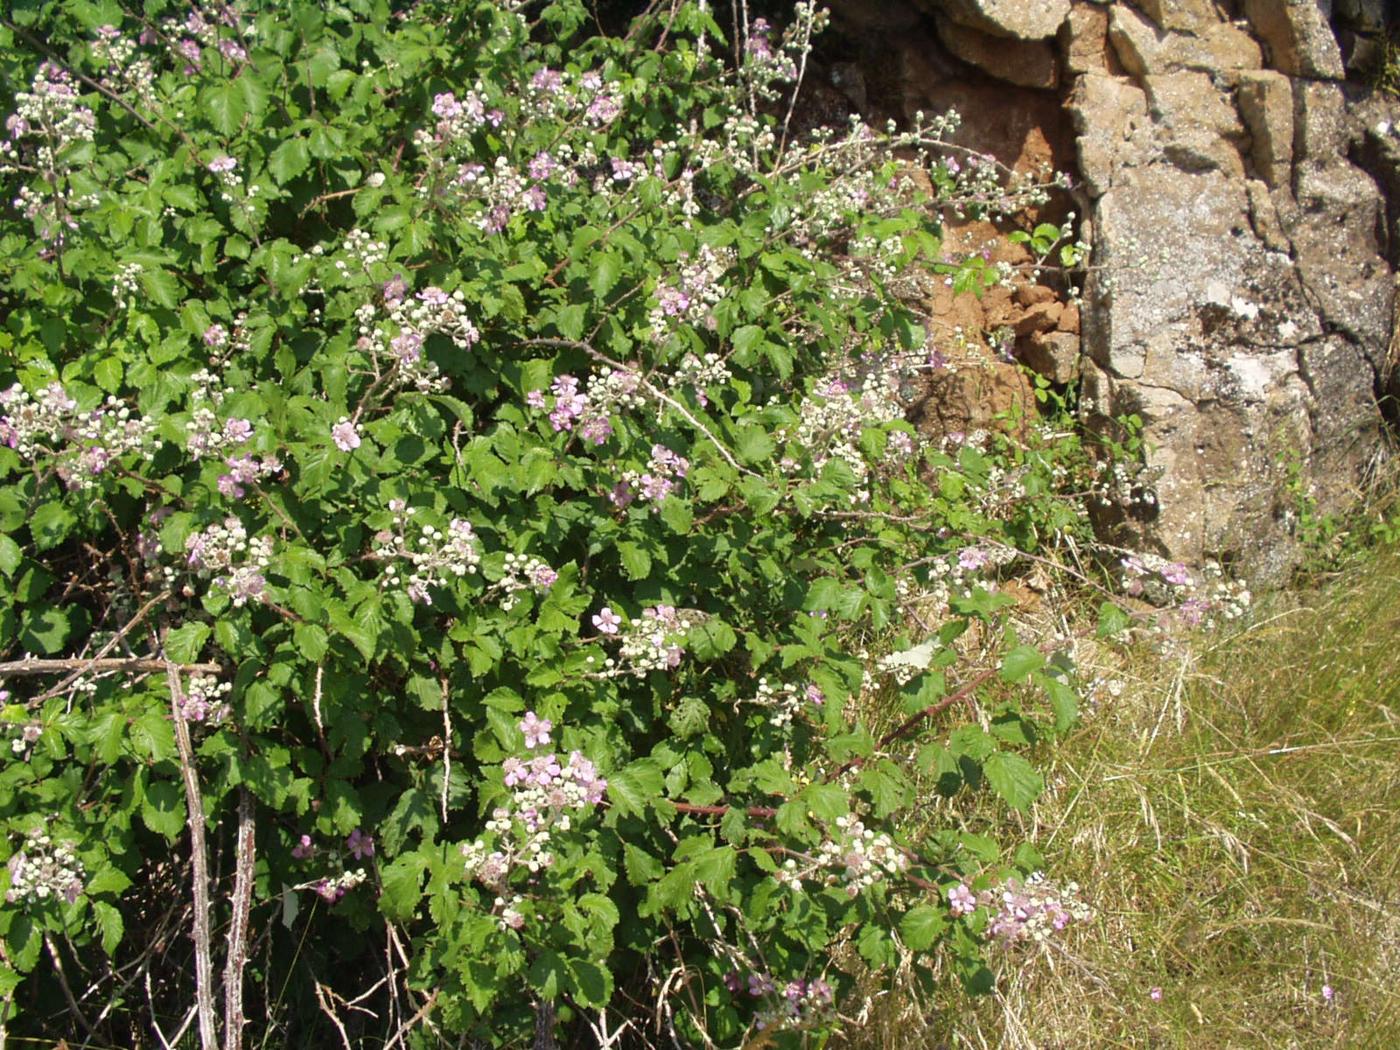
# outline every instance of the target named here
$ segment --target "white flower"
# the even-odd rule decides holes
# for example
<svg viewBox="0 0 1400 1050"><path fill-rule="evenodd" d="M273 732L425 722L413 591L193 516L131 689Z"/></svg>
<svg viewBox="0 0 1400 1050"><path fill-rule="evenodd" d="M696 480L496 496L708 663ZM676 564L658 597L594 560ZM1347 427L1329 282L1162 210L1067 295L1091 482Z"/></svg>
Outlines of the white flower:
<svg viewBox="0 0 1400 1050"><path fill-rule="evenodd" d="M332 439L337 448L343 452L350 452L361 446L361 439L355 424L345 417L341 417L338 423L331 428Z"/></svg>

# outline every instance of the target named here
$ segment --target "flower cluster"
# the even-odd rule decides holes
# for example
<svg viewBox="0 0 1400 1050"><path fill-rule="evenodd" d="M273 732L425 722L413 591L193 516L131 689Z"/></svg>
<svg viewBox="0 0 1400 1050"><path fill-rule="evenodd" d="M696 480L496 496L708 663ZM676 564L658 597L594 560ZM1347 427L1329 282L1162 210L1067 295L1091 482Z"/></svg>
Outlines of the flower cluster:
<svg viewBox="0 0 1400 1050"><path fill-rule="evenodd" d="M246 486L255 484L259 479L280 473L284 466L278 457L269 455L261 458L248 454L227 457L225 461L228 471L218 477L217 486L222 495L235 499L241 499L246 493ZM229 423L246 423L241 420L230 420Z"/></svg>
<svg viewBox="0 0 1400 1050"><path fill-rule="evenodd" d="M557 432L577 432L582 439L596 445L603 445L613 433L612 411L640 407L646 400L641 376L633 370L605 367L591 379L586 392L580 389L580 379L568 373L557 376L550 388L550 398L541 390L530 391L526 397L526 405L538 411L548 411L551 426Z"/></svg>
<svg viewBox="0 0 1400 1050"><path fill-rule="evenodd" d="M219 682L216 678L206 675L194 675L186 683L179 709L180 716L188 722L198 722L214 727L225 721L231 710L226 698L233 688L229 682Z"/></svg>
<svg viewBox="0 0 1400 1050"><path fill-rule="evenodd" d="M712 324L712 310L725 294L723 278L735 260L734 251L702 244L691 258L683 259L679 272L656 288L656 304L650 312L649 319L653 336L661 341L680 324L708 327Z"/></svg>
<svg viewBox="0 0 1400 1050"><path fill-rule="evenodd" d="M693 353L686 354L669 377L668 384L672 389L690 388L701 406L706 408L709 403L706 388L727 383L733 375L724 360L716 353L710 352L701 357Z"/></svg>
<svg viewBox="0 0 1400 1050"><path fill-rule="evenodd" d="M777 1000L758 1013L755 1026L760 1030L776 1026L785 1027L802 1024L813 1019L815 1015L829 1010L834 1000L834 990L824 979L788 981L780 990L770 974L762 972L751 972L746 975L737 970L724 974L725 987L734 995L746 994L749 998Z"/></svg>
<svg viewBox="0 0 1400 1050"><path fill-rule="evenodd" d="M161 32L160 37L148 30L142 34L141 41L154 43L159 39L166 40L175 59L183 63L182 71L187 77L203 69L204 48L214 49L225 60L232 63L240 63L247 60L247 50L231 35L221 36L220 23L237 33L239 29L237 11L230 5L221 5L219 9L219 22L208 20L198 9L190 10L183 19L165 18L160 21Z"/></svg>
<svg viewBox="0 0 1400 1050"><path fill-rule="evenodd" d="M131 103L145 109L155 107L157 100L155 90L155 70L150 58L138 54L138 43L123 35L116 26L105 25L98 28L91 46L93 58L103 70L102 85L114 94L125 96Z"/></svg>
<svg viewBox="0 0 1400 1050"><path fill-rule="evenodd" d="M155 441L155 428L111 395L101 407L84 412L59 383L52 383L32 397L19 383L0 393L0 442L16 451L24 460L57 457L57 473L71 489L81 490L93 489L108 466L125 454L151 451Z"/></svg>
<svg viewBox="0 0 1400 1050"><path fill-rule="evenodd" d="M502 577L489 590L503 594L500 604L501 610L508 611L518 603L521 593L528 591L543 593L549 590L558 579L559 573L538 558L508 553L505 557Z"/></svg>
<svg viewBox="0 0 1400 1050"><path fill-rule="evenodd" d="M229 418L221 422L217 411L233 390L222 385L223 377L208 369L201 369L191 376L192 386L189 399L190 417L185 426L187 453L196 460L249 442L253 438L254 430L250 420L239 418ZM219 349L229 344L230 337L223 325L210 325L203 334L204 343L212 348Z"/></svg>
<svg viewBox="0 0 1400 1050"><path fill-rule="evenodd" d="M18 727L18 734L11 739L11 752L16 755L24 755L38 741L43 731L42 725L37 723L29 723ZM0 690L0 699L8 699L8 690Z"/></svg>
<svg viewBox="0 0 1400 1050"><path fill-rule="evenodd" d="M802 890L804 881L818 881L830 886L843 885L847 896L855 897L890 875L900 874L908 868L909 860L888 834L868 829L859 818L842 816L835 820L836 834L822 842L813 855L803 855L789 858L775 876L780 883L795 890Z"/></svg>
<svg viewBox="0 0 1400 1050"><path fill-rule="evenodd" d="M61 900L69 904L75 903L84 890L84 868L69 844L54 841L46 833L36 830L29 833L22 848L13 854L8 863L10 886L6 894L6 903L41 904L50 899Z"/></svg>
<svg viewBox="0 0 1400 1050"><path fill-rule="evenodd" d="M225 154L219 154L209 161L206 166L209 171L216 176L222 188L220 197L226 202L231 202L236 199L235 194L243 185L242 177L237 173L237 161L232 157Z"/></svg>
<svg viewBox="0 0 1400 1050"><path fill-rule="evenodd" d="M17 170L20 153L16 145L33 147L33 165L46 173L57 168L59 152L73 143L93 141L96 120L94 112L83 104L73 77L64 69L49 61L40 65L31 82L29 91L15 92L16 109L5 121L6 139L0 141L0 173Z"/></svg>
<svg viewBox="0 0 1400 1050"><path fill-rule="evenodd" d="M618 656L606 658L599 677L616 677L627 675L642 677L654 670L670 670L678 667L684 654L683 643L689 631L701 622L701 615L691 610L678 610L673 606L663 604L645 608L640 618L624 627L622 618L609 607L603 607L591 620L602 636L620 640Z"/></svg>
<svg viewBox="0 0 1400 1050"><path fill-rule="evenodd" d="M608 496L616 507L625 508L635 500L651 504L654 511L659 510L661 502L676 489L689 470L689 461L662 445L653 444L647 469L643 471L625 471Z"/></svg>
<svg viewBox="0 0 1400 1050"><path fill-rule="evenodd" d="M393 289L386 286L386 303L392 320L400 327L400 337L418 338L417 345L410 348L394 347L395 355L402 358L421 348L421 339L430 334L440 334L449 338L458 349L469 349L479 341L480 333L466 314L464 294L460 289L450 293L436 287L427 287L412 298L402 297L390 299L389 294Z"/></svg>
<svg viewBox="0 0 1400 1050"><path fill-rule="evenodd" d="M791 684L784 684L775 688L766 677L759 677L755 697L745 702L760 706L770 711L769 721L774 727L783 728L814 707L821 707L826 700L822 690L813 683L802 687Z"/></svg>
<svg viewBox="0 0 1400 1050"><path fill-rule="evenodd" d="M508 803L495 809L485 826L486 835L462 846L466 874L498 894L504 894L514 873L524 871L533 877L551 866L555 859L549 848L554 833L571 831L575 820L602 805L607 785L592 762L575 750L566 757L538 751L550 745L553 723L528 710L519 724L530 755L507 758L502 766L503 784L509 791ZM520 929L525 918L516 906L522 898L497 896L494 902L503 928Z"/></svg>
<svg viewBox="0 0 1400 1050"><path fill-rule="evenodd" d="M339 876L332 878L323 878L314 883L311 888L325 901L329 904L338 903L348 892L366 881L367 875L364 869L346 870Z"/></svg>
<svg viewBox="0 0 1400 1050"><path fill-rule="evenodd" d="M785 439L809 454L812 469L818 473L832 460L844 462L856 477L859 487L852 497L852 502L865 503L870 499L869 481L870 469L860 444L862 431L867 427L878 426L902 420L905 411L898 397L898 380L893 371L877 363L871 365L864 380L849 380L837 375L824 378L798 408L798 423L784 434ZM900 457L912 450L908 441L886 443L886 456ZM781 464L791 472L800 468L800 462L789 458Z"/></svg>
<svg viewBox="0 0 1400 1050"><path fill-rule="evenodd" d="M411 540L408 533L409 521L416 511L399 500L392 500L389 507L394 516L394 528L376 534L376 556L388 562L382 578L383 587L396 587L402 583L408 596L414 603L429 606L433 604L429 587L445 585L453 579L459 579L476 572L480 561L480 545L470 521L459 518L451 519L445 532L431 525L423 525ZM408 561L409 567L406 578L396 562Z"/></svg>
<svg viewBox="0 0 1400 1050"><path fill-rule="evenodd" d="M988 927L988 935L1005 947L1027 941L1042 942L1071 923L1086 921L1092 914L1087 905L1078 899L1078 886L1074 882L1061 887L1037 872L1024 881L1009 879L1001 891L983 891L978 897L978 904L997 907Z"/></svg>
<svg viewBox="0 0 1400 1050"><path fill-rule="evenodd" d="M236 516L229 516L222 522L192 533L185 540L186 565L200 577L212 577L213 584L226 590L234 606L238 607L263 598L266 586L264 571L271 562L273 539L269 536L250 538L243 523Z"/></svg>

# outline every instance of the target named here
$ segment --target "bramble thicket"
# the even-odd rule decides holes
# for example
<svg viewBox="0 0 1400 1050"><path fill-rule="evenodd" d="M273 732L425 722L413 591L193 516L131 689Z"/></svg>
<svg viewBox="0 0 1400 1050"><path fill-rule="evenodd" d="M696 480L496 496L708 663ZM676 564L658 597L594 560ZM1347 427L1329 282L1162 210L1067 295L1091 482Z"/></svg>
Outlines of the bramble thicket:
<svg viewBox="0 0 1400 1050"><path fill-rule="evenodd" d="M949 143L956 118L799 134L794 102L823 13L799 2L780 26L698 0L650 5L623 34L600 34L582 0L185 4L23 0L0 20L3 207L0 211L0 631L7 751L0 777L0 1032L106 1046L379 1045L799 1045L854 1022L861 1001L895 973L934 988L933 959L975 991L991 987L991 960L1088 914L1027 842L994 841L957 817L960 792L987 790L1024 809L1042 789L1033 749L1075 722L1076 690L1063 639L1018 639L995 581L1011 562L1086 532L1076 499L1095 474L1080 439L1036 425L930 443L905 421L909 385L940 359L917 319L916 274L972 288L1025 275L939 252L940 215L1022 216L1051 193ZM1046 267L1078 263L1069 229L1042 226L1026 236ZM1171 589L1173 567L1138 562L1139 575Z"/></svg>

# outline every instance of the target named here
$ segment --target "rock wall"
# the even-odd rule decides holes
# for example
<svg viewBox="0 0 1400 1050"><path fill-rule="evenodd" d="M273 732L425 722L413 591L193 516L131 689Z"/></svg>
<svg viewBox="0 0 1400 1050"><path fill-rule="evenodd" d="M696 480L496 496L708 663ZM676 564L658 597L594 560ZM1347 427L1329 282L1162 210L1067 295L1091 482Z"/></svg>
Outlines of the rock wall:
<svg viewBox="0 0 1400 1050"><path fill-rule="evenodd" d="M1400 116L1393 102L1346 78L1373 58L1386 16L1383 1L1251 0L1228 3L1211 0L835 0L832 8L855 51L850 69L832 72L837 88L859 82L859 105L877 117L956 108L965 115L963 141L1023 170L1045 161L1077 175L1082 235L1094 250L1073 324L1036 327L1034 293L1004 305L984 304L984 321L1011 323L1019 357L1061 382L1080 375L1088 425L1110 429L1112 418L1135 413L1142 420L1156 482L1156 503L1105 509L1100 525L1112 536L1191 563L1217 557L1257 580L1278 580L1297 558L1289 523L1300 481L1323 513L1345 508L1386 449L1382 403L1399 393L1393 378L1394 265L1400 246ZM967 311L943 301L934 308L961 318Z"/></svg>

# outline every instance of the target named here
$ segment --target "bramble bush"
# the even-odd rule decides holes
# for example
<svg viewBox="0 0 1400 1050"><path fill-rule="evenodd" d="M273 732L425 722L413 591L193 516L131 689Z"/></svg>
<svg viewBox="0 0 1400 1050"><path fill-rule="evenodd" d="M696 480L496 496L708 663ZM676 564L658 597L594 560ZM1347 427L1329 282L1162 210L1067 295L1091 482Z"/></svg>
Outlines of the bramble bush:
<svg viewBox="0 0 1400 1050"><path fill-rule="evenodd" d="M1067 659L1017 640L992 581L1005 562L1083 524L1059 497L1078 447L1006 440L927 445L906 421L901 387L934 350L904 296L909 273L935 273L965 289L1014 277L981 259L941 260L938 216L948 209L1012 216L1047 193L948 143L950 117L878 132L861 123L799 139L792 105L822 13L799 2L783 31L737 13L728 34L700 0L650 6L624 37L597 34L581 0L239 5L23 0L0 21L5 136L1 150L0 622L8 751L0 782L3 1016L7 1031L126 1045L242 1046L247 1024L283 1045L741 1044L760 1030L783 1046L835 1028L856 986L922 956L943 955L972 989L988 986L987 947L1043 936L1084 913L1026 843L991 841L951 815L916 820L915 776L948 795L985 788L1024 809L1043 786L1027 750L1073 724L1076 703Z"/></svg>

